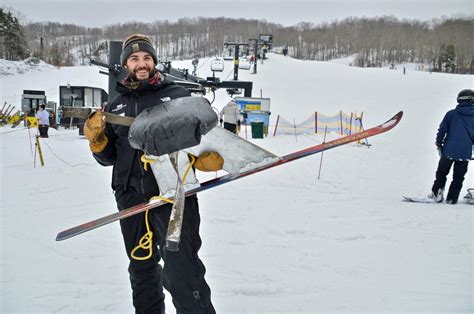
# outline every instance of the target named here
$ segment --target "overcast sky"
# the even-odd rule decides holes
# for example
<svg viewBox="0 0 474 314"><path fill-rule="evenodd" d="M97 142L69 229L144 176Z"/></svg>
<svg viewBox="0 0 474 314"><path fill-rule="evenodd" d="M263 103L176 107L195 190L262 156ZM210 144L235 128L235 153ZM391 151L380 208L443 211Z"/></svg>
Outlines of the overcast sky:
<svg viewBox="0 0 474 314"><path fill-rule="evenodd" d="M263 19L288 26L302 21L316 23L327 22L352 16L359 17L370 17L386 15L392 15L398 18L428 20L445 16L474 14L474 0L294 0L183 0L36 0L1 0L1 5L18 12L25 18L21 22L53 21L88 26L101 26L132 21L138 21L149 22L157 20L164 20L175 21L182 17L217 17L222 16L236 18L244 18Z"/></svg>

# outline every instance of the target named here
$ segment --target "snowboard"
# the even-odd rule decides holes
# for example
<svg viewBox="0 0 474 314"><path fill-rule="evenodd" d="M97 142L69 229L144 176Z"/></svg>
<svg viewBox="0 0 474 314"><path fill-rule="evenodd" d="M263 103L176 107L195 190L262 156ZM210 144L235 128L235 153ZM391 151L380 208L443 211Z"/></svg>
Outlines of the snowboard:
<svg viewBox="0 0 474 314"><path fill-rule="evenodd" d="M366 138L384 133L394 128L400 121L403 115L403 111L401 111L386 122L374 127L324 143L291 153L274 159L270 162L264 162L246 169L237 173L229 173L213 179L200 183L200 186L186 191L184 195L188 196L211 189L216 187L257 173L275 167L280 166L298 159L302 158ZM119 220L129 217L166 204L165 200L153 199L149 201L121 211L116 212L98 219L84 223L75 227L62 231L57 234L56 241L64 240L78 235ZM229 142L228 145L233 145Z"/></svg>
<svg viewBox="0 0 474 314"><path fill-rule="evenodd" d="M403 198L402 200L406 202L419 203L431 203L436 204L438 203L434 200L427 197L411 197L403 196ZM441 202L440 203L441 205Z"/></svg>

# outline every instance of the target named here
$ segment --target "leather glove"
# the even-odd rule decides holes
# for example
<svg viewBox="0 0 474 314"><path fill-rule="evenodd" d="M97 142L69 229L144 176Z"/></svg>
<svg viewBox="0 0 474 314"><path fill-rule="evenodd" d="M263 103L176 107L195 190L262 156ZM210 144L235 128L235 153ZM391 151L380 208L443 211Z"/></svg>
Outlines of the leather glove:
<svg viewBox="0 0 474 314"><path fill-rule="evenodd" d="M96 111L91 113L88 118L85 122L84 129L84 134L89 141L90 150L94 153L99 153L103 151L107 144L108 140L104 132L105 124L104 117L104 113L101 111Z"/></svg>
<svg viewBox="0 0 474 314"><path fill-rule="evenodd" d="M440 157L444 156L442 154L443 145L439 143L436 143L437 150Z"/></svg>
<svg viewBox="0 0 474 314"><path fill-rule="evenodd" d="M194 164L194 167L199 170L205 172L209 172L221 170L223 169L224 160L223 159L219 153L210 151L212 152L205 152L201 154L200 155L197 159Z"/></svg>

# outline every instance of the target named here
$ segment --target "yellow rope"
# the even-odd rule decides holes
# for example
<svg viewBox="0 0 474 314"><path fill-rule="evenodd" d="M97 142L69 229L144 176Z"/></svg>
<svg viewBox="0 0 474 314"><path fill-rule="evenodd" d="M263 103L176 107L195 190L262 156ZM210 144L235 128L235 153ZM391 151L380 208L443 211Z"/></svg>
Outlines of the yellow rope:
<svg viewBox="0 0 474 314"><path fill-rule="evenodd" d="M148 156L144 154L141 156L141 160L144 164L144 170L147 171L148 167L147 168L148 164L151 164L157 161L156 159L151 159L147 157Z"/></svg>
<svg viewBox="0 0 474 314"><path fill-rule="evenodd" d="M152 240L153 236L153 233L150 228L148 216L149 210L148 208L145 213L145 220L147 232L140 238L139 243L131 252L131 258L135 260L140 260L140 261L149 259L152 255L153 249L153 244ZM182 180L184 185L186 178L196 159L193 155L189 155L192 159L183 176ZM147 158L144 153L141 158L141 161L144 162L144 168L147 172L147 164L152 163L157 161L152 159ZM153 196L150 201L156 200L160 200L164 201L168 203L173 203L173 201L167 198L160 196ZM143 257L136 256L135 254L138 249L148 250L148 255Z"/></svg>
<svg viewBox="0 0 474 314"><path fill-rule="evenodd" d="M183 176L182 183L183 181L183 185L185 183L187 175L188 175L188 173L194 164L196 160L195 156L194 156L190 154L187 155L190 156L192 160L191 160L190 164L186 170Z"/></svg>
<svg viewBox="0 0 474 314"><path fill-rule="evenodd" d="M135 259L136 260L145 260L149 259L152 255L152 241L153 233L150 228L149 224L148 215L148 210L147 208L145 215L145 220L147 232L143 235L139 241L139 244L132 250L131 254L131 258ZM138 249L148 250L149 251L147 256L143 257L136 256L135 253Z"/></svg>

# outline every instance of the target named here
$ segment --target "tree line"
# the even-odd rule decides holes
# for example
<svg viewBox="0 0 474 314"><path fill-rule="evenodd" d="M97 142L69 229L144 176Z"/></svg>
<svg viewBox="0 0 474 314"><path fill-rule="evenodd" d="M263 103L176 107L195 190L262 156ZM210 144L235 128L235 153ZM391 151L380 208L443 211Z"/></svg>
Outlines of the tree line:
<svg viewBox="0 0 474 314"><path fill-rule="evenodd" d="M163 61L217 56L223 54L223 42L235 42L248 43L249 39L258 38L260 34L273 34L273 47L287 46L289 56L300 59L325 61L357 54L354 66L367 67L377 67L408 62L427 64L432 71L474 74L474 44L472 40L472 31L474 27L474 16L462 16L425 21L413 20L400 20L391 16L372 18L358 18L352 17L329 23L315 24L304 22L288 27L264 20L225 18L183 18L173 23L167 20L148 23L133 22L109 25L102 28L91 28L77 25L48 22L29 23L18 27L0 25L2 47L0 51L0 58L15 60L23 58L27 54L37 57L57 66L86 65L91 58L105 62L108 54L108 41L115 40L122 41L126 35L137 32L145 34L152 38L159 57ZM2 9L0 23L4 23L4 15L12 15ZM21 49L6 45L14 42L21 45ZM24 38L15 41L11 38Z"/></svg>
<svg viewBox="0 0 474 314"><path fill-rule="evenodd" d="M26 36L23 28L20 24L17 17L12 14L12 13L0 8L0 58L9 60L13 60L22 59L27 57L29 52L28 49L28 44L26 41Z"/></svg>

